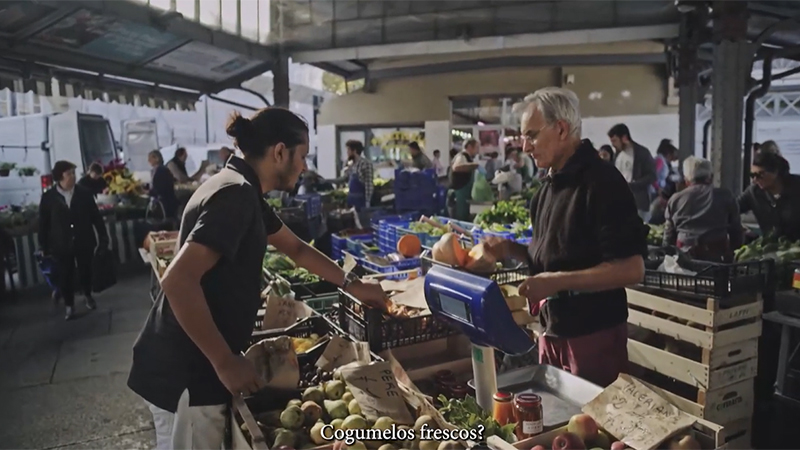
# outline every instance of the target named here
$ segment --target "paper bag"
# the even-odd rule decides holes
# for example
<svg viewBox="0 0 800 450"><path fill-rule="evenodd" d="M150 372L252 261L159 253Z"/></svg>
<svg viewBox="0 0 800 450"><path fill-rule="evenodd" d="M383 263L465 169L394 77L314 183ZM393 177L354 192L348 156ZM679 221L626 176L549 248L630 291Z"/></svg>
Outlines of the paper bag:
<svg viewBox="0 0 800 450"><path fill-rule="evenodd" d="M298 360L292 344L292 339L287 336L278 336L280 337L262 340L250 347L245 353L245 357L253 363L257 371L269 386L288 389L296 389L300 380L300 374Z"/></svg>
<svg viewBox="0 0 800 450"><path fill-rule="evenodd" d="M425 299L424 288L424 277L420 277L412 280L408 280L404 286L402 286L403 291L391 297L392 302L398 305L402 305L423 310L429 310L428 305Z"/></svg>
<svg viewBox="0 0 800 450"><path fill-rule="evenodd" d="M310 316L314 311L301 301L297 301L292 297L275 295L273 292L269 292L265 301L265 305L264 316L262 324L262 330L284 329L296 323L298 319Z"/></svg>
<svg viewBox="0 0 800 450"><path fill-rule="evenodd" d="M332 335L324 351L315 364L319 368L327 372L331 371L336 368L355 362L369 363L370 357L368 342L351 342L337 335Z"/></svg>
<svg viewBox="0 0 800 450"><path fill-rule="evenodd" d="M686 414L639 381L627 375L621 374L618 379L582 408L583 412L591 416L599 425L628 446L636 450L651 450L656 448L664 441L693 425L696 420L691 416Z"/></svg>
<svg viewBox="0 0 800 450"><path fill-rule="evenodd" d="M404 396L393 374L391 364L387 362L378 362L367 365L351 366L342 369L342 376L361 408L362 412L367 419L374 421L381 417L391 417L398 425L414 425L414 419L407 406Z"/></svg>

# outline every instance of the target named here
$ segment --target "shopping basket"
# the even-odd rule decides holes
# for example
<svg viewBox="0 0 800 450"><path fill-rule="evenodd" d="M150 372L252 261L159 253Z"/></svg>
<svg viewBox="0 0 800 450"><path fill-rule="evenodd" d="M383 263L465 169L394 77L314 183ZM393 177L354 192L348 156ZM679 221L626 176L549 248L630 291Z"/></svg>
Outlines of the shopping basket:
<svg viewBox="0 0 800 450"><path fill-rule="evenodd" d="M35 251L34 256L39 270L49 287L55 292L58 290L56 268L57 269L56 263L52 257L46 256L40 251Z"/></svg>

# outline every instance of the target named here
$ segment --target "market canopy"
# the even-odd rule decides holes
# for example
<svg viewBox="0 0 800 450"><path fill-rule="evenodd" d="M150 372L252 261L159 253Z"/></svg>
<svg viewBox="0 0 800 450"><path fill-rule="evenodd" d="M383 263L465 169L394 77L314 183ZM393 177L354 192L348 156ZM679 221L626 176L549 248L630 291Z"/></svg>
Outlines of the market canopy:
<svg viewBox="0 0 800 450"><path fill-rule="evenodd" d="M678 37L680 13L674 0L629 1L625 0L546 1L518 0L425 1L403 0L369 1L335 0L272 0L280 6L279 32L273 33L285 46L295 62L306 62L352 79L369 75L373 79L394 76L425 75L448 69L435 64L394 69L394 74L367 69L371 61L402 57L531 47L644 40L660 40L668 42ZM748 3L751 16L749 34L753 37L777 22L800 14L800 1L760 1ZM568 58L560 65L587 64L623 64L652 63L653 54L595 58ZM485 61L489 67L533 65L559 65L559 58L549 57L521 57L517 60ZM800 40L800 34L797 25L774 34L767 43L778 46L793 45ZM471 60L471 68L482 68L481 61Z"/></svg>
<svg viewBox="0 0 800 450"><path fill-rule="evenodd" d="M107 1L3 1L0 6L0 82L18 91L22 88L51 96L56 86L71 86L76 95L86 96L87 92L105 93L113 99L129 100L136 96L164 101L194 101L203 93L214 93L238 86L244 81L270 70L274 59L272 51L267 47L184 18L174 11L160 11L142 3L125 0Z"/></svg>

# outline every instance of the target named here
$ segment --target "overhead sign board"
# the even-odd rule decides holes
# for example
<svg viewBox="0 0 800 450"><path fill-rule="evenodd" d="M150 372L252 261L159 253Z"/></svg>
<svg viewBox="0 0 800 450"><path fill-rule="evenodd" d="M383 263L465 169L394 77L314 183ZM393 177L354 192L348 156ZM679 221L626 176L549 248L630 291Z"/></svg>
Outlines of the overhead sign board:
<svg viewBox="0 0 800 450"><path fill-rule="evenodd" d="M184 41L171 33L160 31L155 28L98 14L86 9L81 9L59 21L35 36L32 40L47 45L58 48L65 48L98 58L126 63L134 63L152 58Z"/></svg>
<svg viewBox="0 0 800 450"><path fill-rule="evenodd" d="M258 66L262 61L252 59L233 52L217 48L207 44L193 41L149 63L146 67L178 73L219 82L228 79Z"/></svg>
<svg viewBox="0 0 800 450"><path fill-rule="evenodd" d="M37 3L28 1L2 1L0 4L0 33L12 35L21 31L27 27L37 22L55 10L55 8Z"/></svg>

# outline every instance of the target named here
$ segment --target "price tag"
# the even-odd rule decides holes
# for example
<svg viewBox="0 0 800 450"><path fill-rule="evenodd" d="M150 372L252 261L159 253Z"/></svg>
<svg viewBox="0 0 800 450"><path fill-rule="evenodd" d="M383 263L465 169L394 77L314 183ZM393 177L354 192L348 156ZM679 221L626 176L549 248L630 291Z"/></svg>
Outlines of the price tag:
<svg viewBox="0 0 800 450"><path fill-rule="evenodd" d="M641 382L627 375L620 375L617 380L604 390L594 399L583 407L583 412L590 415L601 427L630 447L636 450L654 450L663 442L694 424L697 420L683 412Z"/></svg>
<svg viewBox="0 0 800 450"><path fill-rule="evenodd" d="M262 330L282 329L295 324L299 316L298 314L297 301L289 297L280 297L270 292L265 303L265 309Z"/></svg>
<svg viewBox="0 0 800 450"><path fill-rule="evenodd" d="M351 342L337 335L332 335L323 353L315 364L316 366L324 371L329 371L353 362L361 362L368 363L370 359L368 343L362 342Z"/></svg>
<svg viewBox="0 0 800 450"><path fill-rule="evenodd" d="M358 402L365 417L373 421L381 417L391 417L397 424L414 425L414 420L405 401L403 393L399 387L389 362L379 362L370 364L343 368L342 374L354 397Z"/></svg>

